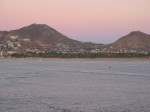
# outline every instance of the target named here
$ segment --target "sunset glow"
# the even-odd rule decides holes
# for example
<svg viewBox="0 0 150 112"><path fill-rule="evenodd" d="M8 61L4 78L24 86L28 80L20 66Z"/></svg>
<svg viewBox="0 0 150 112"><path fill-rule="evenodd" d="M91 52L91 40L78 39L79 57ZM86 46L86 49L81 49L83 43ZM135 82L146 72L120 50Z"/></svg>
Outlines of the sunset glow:
<svg viewBox="0 0 150 112"><path fill-rule="evenodd" d="M0 30L9 30L16 29L35 23L42 24L46 24L62 33L70 38L82 41L90 41L100 43L110 43L123 36L133 31L138 30L150 34L150 1L148 0L0 0Z"/></svg>

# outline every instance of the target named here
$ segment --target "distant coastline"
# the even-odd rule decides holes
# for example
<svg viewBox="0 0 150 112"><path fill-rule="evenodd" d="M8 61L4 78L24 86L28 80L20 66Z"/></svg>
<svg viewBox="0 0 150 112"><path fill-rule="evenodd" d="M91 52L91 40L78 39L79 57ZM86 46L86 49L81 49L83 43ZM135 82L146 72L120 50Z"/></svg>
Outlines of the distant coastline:
<svg viewBox="0 0 150 112"><path fill-rule="evenodd" d="M101 44L89 42L83 42L76 40L74 40L64 35L56 30L45 24L31 24L31 25L20 28L20 29L8 31L0 31L0 40L1 38L0 47L0 56L9 57L9 56L18 58L27 57L33 57L54 58L102 58L100 57L106 58L104 57L118 58L139 57L137 58L146 57L150 57L150 35L142 32L140 31L133 31L130 33L120 38L114 42L109 44Z"/></svg>
<svg viewBox="0 0 150 112"><path fill-rule="evenodd" d="M37 60L41 61L48 60L55 60L53 61L57 60L61 60L64 61L62 60L67 61L82 61L80 62L85 61L116 61L131 62L146 61L150 61L150 59L148 58L92 58L94 59L88 58L46 58L34 57L20 58L14 58L8 57L10 58L0 58L0 60L23 60L21 61L28 60Z"/></svg>

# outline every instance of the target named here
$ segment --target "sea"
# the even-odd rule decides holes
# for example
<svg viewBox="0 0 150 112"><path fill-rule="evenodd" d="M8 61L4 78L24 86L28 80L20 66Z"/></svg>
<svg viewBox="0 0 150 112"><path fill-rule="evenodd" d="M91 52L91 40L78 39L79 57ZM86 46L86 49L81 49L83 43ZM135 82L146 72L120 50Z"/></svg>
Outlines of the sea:
<svg viewBox="0 0 150 112"><path fill-rule="evenodd" d="M83 60L56 60L48 60L28 59L24 60L10 59L0 59L0 112L150 112L150 61L99 61L95 60L91 61Z"/></svg>

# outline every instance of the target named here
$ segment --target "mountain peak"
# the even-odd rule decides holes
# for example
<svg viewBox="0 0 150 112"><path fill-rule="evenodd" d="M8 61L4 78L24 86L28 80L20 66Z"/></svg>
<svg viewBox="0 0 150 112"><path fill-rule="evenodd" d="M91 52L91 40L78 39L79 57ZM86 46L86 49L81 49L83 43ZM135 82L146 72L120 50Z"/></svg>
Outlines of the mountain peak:
<svg viewBox="0 0 150 112"><path fill-rule="evenodd" d="M123 49L138 50L136 49L146 51L150 51L149 49L150 47L150 43L149 45L150 41L150 35L147 34L140 31L134 31L132 32L127 35L122 37L113 43L113 47L117 48L118 49Z"/></svg>
<svg viewBox="0 0 150 112"><path fill-rule="evenodd" d="M38 24L34 23L30 25L23 28L32 28L30 29L34 28L38 28L49 29L51 28L52 30L52 28L45 24Z"/></svg>
<svg viewBox="0 0 150 112"><path fill-rule="evenodd" d="M36 38L42 35L44 32L47 33L47 37L49 33L50 36L50 34L55 33L59 34L59 32L58 32L54 29L45 24L39 24L33 23L33 24L20 28L22 29L14 30L17 32L21 35L25 35L23 36L28 35L29 35L34 38L35 37Z"/></svg>
<svg viewBox="0 0 150 112"><path fill-rule="evenodd" d="M49 27L49 26L45 24L40 24L34 23L28 26L37 26L42 27L40 26L45 27Z"/></svg>
<svg viewBox="0 0 150 112"><path fill-rule="evenodd" d="M130 35L141 35L146 34L140 31L133 31L128 34Z"/></svg>

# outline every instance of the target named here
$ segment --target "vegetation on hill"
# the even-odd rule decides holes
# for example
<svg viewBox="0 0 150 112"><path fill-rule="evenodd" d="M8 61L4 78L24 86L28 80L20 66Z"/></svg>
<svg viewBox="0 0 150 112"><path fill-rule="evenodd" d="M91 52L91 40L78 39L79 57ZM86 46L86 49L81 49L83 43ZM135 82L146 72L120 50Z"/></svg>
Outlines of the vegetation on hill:
<svg viewBox="0 0 150 112"><path fill-rule="evenodd" d="M17 58L20 58L33 57L49 58L102 58L106 57L113 58L125 58L136 57L140 57L138 58L143 57L148 57L146 58L150 57L150 53L146 54L142 53L59 53L55 52L41 53L34 53L30 52L32 53L21 53L23 54L15 53L10 56Z"/></svg>

